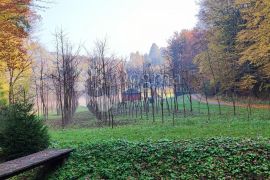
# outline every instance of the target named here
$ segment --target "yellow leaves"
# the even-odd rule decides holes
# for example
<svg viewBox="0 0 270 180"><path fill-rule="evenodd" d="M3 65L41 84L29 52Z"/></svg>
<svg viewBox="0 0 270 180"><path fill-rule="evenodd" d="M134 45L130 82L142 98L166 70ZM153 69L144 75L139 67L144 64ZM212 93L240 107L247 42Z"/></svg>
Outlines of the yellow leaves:
<svg viewBox="0 0 270 180"><path fill-rule="evenodd" d="M20 67L24 60L25 54L23 50L21 49L20 48L20 42L14 39L6 39L6 41L4 42L0 42L4 47L3 49L0 49L0 59L5 63L8 68L20 68Z"/></svg>
<svg viewBox="0 0 270 180"><path fill-rule="evenodd" d="M209 71L209 65L208 67L206 59L207 57L207 53L208 52L204 51L202 52L195 57L193 61L194 61L194 63L198 65L199 69L199 72L202 73L207 73L205 72Z"/></svg>
<svg viewBox="0 0 270 180"><path fill-rule="evenodd" d="M0 85L4 91L8 91L9 85L10 83L12 88L13 87L28 84L25 82L29 81L29 78L31 71L30 61L25 44L25 40L28 36L28 33L25 28L27 28L29 24L31 14L32 14L31 10L29 6L32 0L22 0L18 1L8 0L0 0L0 81L1 79ZM10 91L14 94L14 89Z"/></svg>
<svg viewBox="0 0 270 180"><path fill-rule="evenodd" d="M257 82L256 78L254 76L250 75L247 75L242 78L240 83L238 84L241 86L239 86L241 90L245 91L249 91L249 90L253 89L254 86Z"/></svg>
<svg viewBox="0 0 270 180"><path fill-rule="evenodd" d="M266 75L266 78L270 78L270 63L269 62L263 66L262 69L263 73ZM270 60L269 59L269 61L270 61Z"/></svg>
<svg viewBox="0 0 270 180"><path fill-rule="evenodd" d="M201 3L200 22L204 27L207 33L205 51L201 53L195 58L195 62L198 66L201 72L212 81L210 70L215 74L216 82L220 83L221 89L229 89L224 86L234 88L237 83L242 91L251 90L262 92L266 87L270 87L269 81L270 75L270 0L231 0L233 1L202 0ZM209 67L211 63L212 68Z"/></svg>
<svg viewBox="0 0 270 180"><path fill-rule="evenodd" d="M243 17L246 21L245 28L238 34L237 39L238 46L241 50L240 64L250 63L256 68L257 74L261 80L266 79L261 84L267 85L267 78L270 78L270 0L258 0L252 1L254 5L241 11ZM241 81L240 85L243 85L243 88L247 90L247 86L251 86L252 89L256 81L254 76L245 76Z"/></svg>

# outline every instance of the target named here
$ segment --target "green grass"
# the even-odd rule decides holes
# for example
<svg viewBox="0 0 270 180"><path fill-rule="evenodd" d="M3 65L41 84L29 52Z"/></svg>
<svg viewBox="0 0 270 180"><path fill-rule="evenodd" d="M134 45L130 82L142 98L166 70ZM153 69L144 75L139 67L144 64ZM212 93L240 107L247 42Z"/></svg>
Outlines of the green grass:
<svg viewBox="0 0 270 180"><path fill-rule="evenodd" d="M54 143L58 143L62 146L75 147L85 143L94 143L105 140L112 140L123 139L131 141L143 141L152 140L156 141L162 139L178 140L181 139L206 138L219 137L231 137L254 138L259 137L270 138L270 121L224 121L224 120L209 122L201 122L197 119L190 119L178 123L174 126L170 123L163 124L159 123L152 124L152 122L125 126L120 126L113 129L111 128L85 129L50 130L50 134L52 139Z"/></svg>
<svg viewBox="0 0 270 180"><path fill-rule="evenodd" d="M115 116L115 121L123 121L127 122L127 125L118 125L113 129L107 126L100 126L103 128L97 128L98 120L90 113L86 107L80 107L77 111L74 123L72 124L64 130L54 129L51 128L50 132L53 142L73 146L80 144L92 142L95 143L104 140L112 140L123 139L131 141L139 141L167 139L175 140L182 139L204 138L221 137L230 137L253 138L261 137L270 138L270 112L266 109L253 109L251 115L249 116L246 108L241 107L237 107L237 115L233 116L233 108L228 106L222 106L222 115L218 114L218 105L210 105L210 120L208 120L206 104L193 101L193 115L189 113L184 117L182 109L183 109L182 101L179 100L179 113L175 114L175 119L173 122L173 116L165 109L164 123L162 123L161 110L159 107L159 113L155 112L155 123L152 119L151 107L147 118L146 113L143 114L142 120L139 113L136 118L135 113L134 113L133 117L126 114ZM185 98L187 113L189 105L188 98ZM58 121L60 120L51 119L50 121Z"/></svg>
<svg viewBox="0 0 270 180"><path fill-rule="evenodd" d="M232 106L221 105L221 116L219 116L219 109L218 105L209 104L209 108L210 118L213 121L217 121L221 119L225 119L229 121L232 120L244 120L242 121L249 120L270 120L270 109L258 109L252 108L251 113L249 116L247 107L236 107L236 114L234 117L234 111ZM183 104L182 96L178 98L178 112L174 113L176 120L181 121L185 116L192 119L194 117L203 120L208 119L207 115L208 113L208 109L206 104L198 102L193 100L192 107L192 112L190 111L191 107L187 95L184 99L184 103ZM123 120L144 121L149 120L153 121L152 110L152 104L149 104L149 113L142 112L143 119L140 118L140 110L137 111L137 118L134 111L133 115L128 113L128 112L121 115L116 115L116 119ZM174 110L174 102L171 103L171 99L168 99L169 103L169 110L165 101L164 103L164 120L167 121L172 118ZM157 108L155 105L155 110L154 115L156 121L161 121L161 108L160 104ZM127 105L132 108L132 103ZM184 110L185 107L185 112Z"/></svg>
<svg viewBox="0 0 270 180"><path fill-rule="evenodd" d="M172 179L198 179L203 178L217 179L232 178L239 179L249 176L255 178L269 178L270 174L269 144L270 134L270 111L266 109L252 109L251 115L248 115L246 107L237 107L236 116L233 115L233 107L227 106L222 106L222 115L219 115L217 105L210 105L210 118L207 116L207 105L196 101L193 102L193 113L189 112L190 105L188 99L185 97L186 114L183 113L183 108L182 97L180 97L178 103L179 111L173 115L167 110L166 103L164 106L164 122L162 122L161 111L161 106L155 113L155 120L153 123L151 104L148 115L144 112L141 119L139 110L137 115L128 115L126 113L115 115L115 124L114 128L109 127L109 124L102 124L90 113L86 107L79 107L71 124L63 130L61 128L61 117L53 113L49 114L49 119L47 122L51 139L51 148L73 148L74 152L63 166L52 174L48 174L50 179L133 179L159 179L163 178ZM34 176L39 173L39 169L14 178L20 179L23 177ZM172 110L173 103L169 105Z"/></svg>
<svg viewBox="0 0 270 180"><path fill-rule="evenodd" d="M245 107L237 107L236 116L233 115L233 107L227 106L222 106L222 115L219 115L217 105L210 105L210 118L208 118L206 104L195 102L193 104L193 113L189 112L189 106L187 97L185 100L186 110L186 115L183 114L183 105L181 100L179 100L179 112L175 114L173 121L173 115L165 108L164 124L162 121L160 107L159 111L155 111L155 122L153 122L151 108L149 114L143 113L141 118L139 111L136 118L135 112L133 116L124 114L115 116L115 122L116 126L113 129L107 125L99 126L99 121L84 107L80 107L77 111L73 123L63 130L56 126L51 126L49 133L52 141L51 147L58 148L74 148L75 151L65 165L54 173L50 175L50 179L72 179L76 178L83 179L159 179L163 178L172 179L198 179L203 178L218 179L231 178L240 179L245 177L262 178L269 178L270 172L269 156L270 122L270 112L266 109L252 109L251 116ZM59 116L50 116L49 124L61 121ZM124 121L126 125L119 123Z"/></svg>
<svg viewBox="0 0 270 180"><path fill-rule="evenodd" d="M92 127L97 127L99 126L98 122L94 116L89 112L87 107L79 106L77 109L75 114L73 118L73 122L67 126L69 127L67 128L76 128L89 127L94 128ZM52 129L61 129L61 116L56 114L56 112L51 112L50 114L49 112L48 121L45 123Z"/></svg>

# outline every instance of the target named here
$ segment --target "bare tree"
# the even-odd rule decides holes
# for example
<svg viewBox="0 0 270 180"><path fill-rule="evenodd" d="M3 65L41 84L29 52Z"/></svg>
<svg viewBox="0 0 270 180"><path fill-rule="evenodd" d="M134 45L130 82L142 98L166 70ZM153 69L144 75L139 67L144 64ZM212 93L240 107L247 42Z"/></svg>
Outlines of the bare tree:
<svg viewBox="0 0 270 180"><path fill-rule="evenodd" d="M38 113L39 116L40 112L40 106L41 108L41 112L46 121L48 119L49 103L50 78L49 77L49 67L48 63L50 58L49 57L48 53L36 42L32 44L34 44L35 48L31 51L33 51L34 63L33 61L34 66L32 66L33 75L33 79L35 87L35 91L36 95L35 94L36 101L36 105Z"/></svg>
<svg viewBox="0 0 270 180"><path fill-rule="evenodd" d="M51 75L54 82L56 94L60 108L62 120L62 127L64 127L70 123L78 105L78 93L75 88L80 73L78 57L80 49L80 47L74 51L74 49L64 34L62 30L55 33L56 47L56 52L54 72Z"/></svg>
<svg viewBox="0 0 270 180"><path fill-rule="evenodd" d="M88 96L88 100L87 105L89 109L97 118L97 119L109 124L113 127L114 125L114 107L120 102L121 94L125 89L126 83L126 76L124 70L123 60L112 56L106 56L107 44L106 39L102 41L97 41L95 46L94 53L89 57L89 61L88 78L86 82L86 88Z"/></svg>

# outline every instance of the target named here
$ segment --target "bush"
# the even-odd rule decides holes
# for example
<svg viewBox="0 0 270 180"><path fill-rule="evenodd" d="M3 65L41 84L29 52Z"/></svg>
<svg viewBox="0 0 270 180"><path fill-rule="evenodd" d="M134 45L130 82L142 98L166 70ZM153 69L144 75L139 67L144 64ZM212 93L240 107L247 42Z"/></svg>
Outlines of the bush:
<svg viewBox="0 0 270 180"><path fill-rule="evenodd" d="M2 132L0 146L2 147L4 155L5 155L6 159L12 159L34 153L44 149L48 147L49 143L49 138L48 131L46 126L44 126L43 122L36 117L32 112L33 105L28 103L16 103L6 108L1 110L1 116L3 117L5 126Z"/></svg>
<svg viewBox="0 0 270 180"><path fill-rule="evenodd" d="M96 144L89 144L82 145L75 150L64 166L49 177L52 179L141 179L270 179L270 146L268 140L258 139L253 140L247 139L221 138L204 140L176 141L143 142L144 143L121 141L109 141Z"/></svg>

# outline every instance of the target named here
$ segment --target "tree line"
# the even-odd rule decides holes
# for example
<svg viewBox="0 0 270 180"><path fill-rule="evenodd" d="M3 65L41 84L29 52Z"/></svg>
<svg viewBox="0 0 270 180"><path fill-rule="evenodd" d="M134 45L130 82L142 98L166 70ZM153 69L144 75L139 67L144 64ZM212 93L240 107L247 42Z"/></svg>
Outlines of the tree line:
<svg viewBox="0 0 270 180"><path fill-rule="evenodd" d="M269 42L269 22L270 14L269 10L270 4L268 0L251 0L247 1L239 0L215 1L209 0L201 0L200 5L198 29L202 32L202 37L195 45L194 49L198 48L199 50L193 61L199 67L199 72L208 78L215 94L226 94L234 101L235 95L248 96L254 96L262 98L269 98L270 84L270 75Z"/></svg>
<svg viewBox="0 0 270 180"><path fill-rule="evenodd" d="M237 98L241 96L248 97L269 98L270 83L269 34L270 3L266 0L201 0L197 26L193 29L176 32L169 38L167 47L158 49L157 45L153 44L149 55L132 54L133 63L127 62L125 58L117 57L107 54L107 41L97 41L94 51L83 57L80 54L81 47L75 48L61 29L55 33L55 53L48 53L36 42L30 41L32 25L38 17L34 10L39 7L35 1L23 0L15 3L10 0L5 0L0 6L0 22L1 26L0 37L0 89L1 103L13 103L27 93L29 97L34 97L38 115L40 114L47 119L50 109L62 117L62 126L64 127L73 121L73 116L78 106L78 99L82 93L87 94L87 105L90 111L100 120L113 126L116 116L138 117L156 120L156 116L160 113L163 122L165 116L172 116L173 121L179 113L186 116L194 112L192 95L200 93L205 100L210 114L208 102L209 96L215 96L218 106L218 113L222 115L221 100L225 95L232 101L235 115ZM80 80L85 83L85 91L77 89ZM82 58L86 60L86 69L84 73L81 64Z"/></svg>

